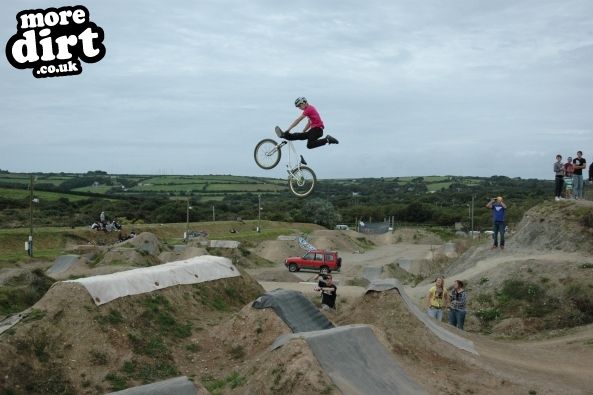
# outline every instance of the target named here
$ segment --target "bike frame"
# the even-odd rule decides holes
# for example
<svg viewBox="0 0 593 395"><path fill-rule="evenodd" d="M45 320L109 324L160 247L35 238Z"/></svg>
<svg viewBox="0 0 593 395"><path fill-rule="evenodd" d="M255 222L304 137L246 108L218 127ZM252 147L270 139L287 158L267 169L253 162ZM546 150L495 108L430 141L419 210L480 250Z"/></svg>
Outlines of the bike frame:
<svg viewBox="0 0 593 395"><path fill-rule="evenodd" d="M286 145L287 144L289 148L288 153L288 161L287 166L286 164L288 174L292 177L295 178L294 171L299 170L301 165L301 161L298 161L296 166L293 166L292 161L292 156L298 157L300 156L294 147L293 143L290 141L284 140L280 145L284 144Z"/></svg>
<svg viewBox="0 0 593 395"><path fill-rule="evenodd" d="M254 153L256 163L262 168L268 170L277 166L282 156L282 148L288 144L288 159L286 163L286 169L288 176L289 187L294 194L299 197L303 197L307 196L313 191L316 181L316 176L313 170L307 166L305 159L297 151L291 140L282 139L280 142L272 139L264 139L257 144Z"/></svg>

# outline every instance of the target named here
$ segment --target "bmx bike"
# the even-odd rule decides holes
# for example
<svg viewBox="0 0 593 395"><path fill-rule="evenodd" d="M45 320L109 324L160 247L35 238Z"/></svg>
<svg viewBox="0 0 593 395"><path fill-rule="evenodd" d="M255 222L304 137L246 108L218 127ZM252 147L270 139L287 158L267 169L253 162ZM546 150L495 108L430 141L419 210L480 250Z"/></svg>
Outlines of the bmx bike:
<svg viewBox="0 0 593 395"><path fill-rule="evenodd" d="M277 166L280 161L282 154L282 148L288 144L288 162L286 166L288 175L288 181L289 187L293 194L299 197L306 197L313 191L316 183L316 176L314 172L307 164L302 155L298 154L291 141L285 140L279 143L272 139L265 139L257 143L254 152L254 158L257 165L263 169L269 170ZM282 137L282 131L277 125L275 129L277 136ZM299 159L297 163L293 164L297 157Z"/></svg>

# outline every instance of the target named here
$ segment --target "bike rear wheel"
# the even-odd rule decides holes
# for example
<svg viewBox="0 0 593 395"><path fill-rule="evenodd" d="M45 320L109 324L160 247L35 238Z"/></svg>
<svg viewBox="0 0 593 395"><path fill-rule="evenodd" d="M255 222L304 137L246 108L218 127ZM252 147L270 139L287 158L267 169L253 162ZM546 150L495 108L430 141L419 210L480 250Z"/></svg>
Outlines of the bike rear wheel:
<svg viewBox="0 0 593 395"><path fill-rule="evenodd" d="M289 175L288 182L292 193L299 197L306 197L313 191L316 184L316 176L313 170L306 166L301 166L298 168L293 170L291 175Z"/></svg>
<svg viewBox="0 0 593 395"><path fill-rule="evenodd" d="M254 158L257 165L262 168L267 170L275 167L279 162L281 158L281 150L278 143L271 139L264 139L257 144L254 151Z"/></svg>

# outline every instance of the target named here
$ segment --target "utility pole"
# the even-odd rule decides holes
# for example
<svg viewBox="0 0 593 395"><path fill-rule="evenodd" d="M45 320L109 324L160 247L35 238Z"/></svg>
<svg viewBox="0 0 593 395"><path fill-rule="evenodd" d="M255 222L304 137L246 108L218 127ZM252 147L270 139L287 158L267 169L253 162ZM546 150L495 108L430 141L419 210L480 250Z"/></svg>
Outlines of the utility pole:
<svg viewBox="0 0 593 395"><path fill-rule="evenodd" d="M216 206L212 205L212 221L215 222L215 207Z"/></svg>
<svg viewBox="0 0 593 395"><path fill-rule="evenodd" d="M190 197L187 198L186 217L186 230L184 239L187 240L189 239L189 211L192 207L190 205Z"/></svg>
<svg viewBox="0 0 593 395"><path fill-rule="evenodd" d="M30 232L28 240L28 255L33 258L33 195L34 181L34 177L32 174L30 177Z"/></svg>
<svg viewBox="0 0 593 395"><path fill-rule="evenodd" d="M475 195L472 195L471 212L471 226L472 236L473 238L474 230L474 205Z"/></svg>
<svg viewBox="0 0 593 395"><path fill-rule="evenodd" d="M261 194L258 194L258 221L257 232L260 232L261 230Z"/></svg>

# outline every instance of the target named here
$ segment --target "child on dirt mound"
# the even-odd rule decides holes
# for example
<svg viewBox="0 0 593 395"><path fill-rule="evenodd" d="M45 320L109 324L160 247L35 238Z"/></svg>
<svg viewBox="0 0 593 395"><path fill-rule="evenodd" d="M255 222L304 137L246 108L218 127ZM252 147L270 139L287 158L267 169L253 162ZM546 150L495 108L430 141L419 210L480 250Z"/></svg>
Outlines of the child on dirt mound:
<svg viewBox="0 0 593 395"><path fill-rule="evenodd" d="M313 290L317 291L321 291L322 301L321 307L325 310L329 309L336 310L335 304L337 296L337 288L335 284L333 284L333 279L331 274L324 275L322 274L317 276L319 277L318 286Z"/></svg>

